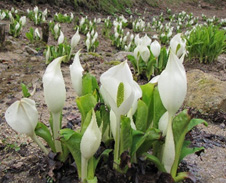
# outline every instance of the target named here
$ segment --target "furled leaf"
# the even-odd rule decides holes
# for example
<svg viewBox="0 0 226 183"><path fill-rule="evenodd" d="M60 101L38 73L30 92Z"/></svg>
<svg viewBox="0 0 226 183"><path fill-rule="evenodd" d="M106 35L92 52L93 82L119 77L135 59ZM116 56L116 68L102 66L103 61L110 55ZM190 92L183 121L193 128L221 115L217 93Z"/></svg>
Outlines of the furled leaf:
<svg viewBox="0 0 226 183"><path fill-rule="evenodd" d="M53 152L56 152L54 142L52 138L51 134L48 128L44 123L38 122L36 127L35 130L36 135L44 139L47 143Z"/></svg>
<svg viewBox="0 0 226 183"><path fill-rule="evenodd" d="M82 81L82 95L91 94L93 94L95 90L98 90L99 88L97 81L95 77L88 73L84 75Z"/></svg>
<svg viewBox="0 0 226 183"><path fill-rule="evenodd" d="M82 136L83 135L70 129L63 129L61 130L60 131L60 140L61 140L63 144L65 144L71 153L74 159L76 164L77 170L79 177L81 177L81 157L80 144Z"/></svg>
<svg viewBox="0 0 226 183"><path fill-rule="evenodd" d="M94 108L97 102L96 103L96 99L92 94L89 94L76 98L76 102L80 112L81 112L82 118L82 123L86 118L86 116L89 111Z"/></svg>

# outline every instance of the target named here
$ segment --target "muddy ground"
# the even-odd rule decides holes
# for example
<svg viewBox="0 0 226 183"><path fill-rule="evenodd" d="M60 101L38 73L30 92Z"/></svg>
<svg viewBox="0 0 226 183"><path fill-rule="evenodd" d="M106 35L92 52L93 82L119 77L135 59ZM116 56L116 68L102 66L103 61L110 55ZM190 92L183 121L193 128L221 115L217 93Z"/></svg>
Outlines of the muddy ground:
<svg viewBox="0 0 226 183"><path fill-rule="evenodd" d="M8 183L9 182L35 182L39 183L44 182L52 182L55 178L60 182L78 182L76 172L73 164L61 168L53 171L51 161L46 157L32 140L24 135L18 134L11 129L6 123L4 118L4 114L7 107L22 96L20 84L22 82L28 85L31 92L35 88L36 92L32 97L36 102L40 116L39 120L47 124L49 117L48 110L43 98L42 76L46 67L43 52L45 48L45 44L41 43L29 44L24 32L28 32L30 26L35 27L27 18L27 23L20 38L14 38L8 35L6 37L7 43L4 51L0 51L0 182ZM193 155L188 156L181 164L181 169L189 170L198 182L203 183L226 183L226 114L205 116L195 113L196 117L204 117L209 123L208 127L200 125L188 135L194 146L205 146L205 152L201 156ZM97 48L98 55L91 55L86 52L84 46L84 36L82 36L77 50L82 48L81 63L87 70L98 78L104 72L111 66L111 61L114 61L119 51L112 46L110 40L101 36L101 28L98 29L100 46ZM164 3L157 7L153 8L149 7L148 10L150 13L145 15L147 20L151 20L153 15L157 15L166 10L167 5L176 13L183 10L194 13L194 15L199 16L203 13L210 17L214 15L220 18L226 18L225 8L224 4L220 6L211 5L200 0L200 7L193 3L187 3L182 6ZM67 100L63 112L63 126L75 129L79 126L80 119L75 102L75 94L71 86L68 64L62 64L62 70L65 80L67 92ZM226 81L225 68L221 68L221 72L217 69L215 64L207 65L201 65L196 62L190 63L185 61L186 70L197 68L214 75L220 79ZM38 5L43 11L46 7L50 10L52 15L57 11L64 13L72 11L71 7L60 8L47 5ZM0 8L6 8L11 9L11 5L18 9L25 10L33 7L29 4L22 5L0 2ZM69 40L75 32L72 24L61 24L65 36ZM153 182L150 175L143 176L139 171L138 176L140 182ZM99 12L88 12L83 10L84 15L94 16L103 18L107 16ZM226 55L221 55L216 63L226 63ZM48 45L57 44L50 35ZM37 52L33 52L29 49L39 48ZM138 11L143 12L142 8L138 6ZM77 11L76 16L81 16ZM9 23L7 20L3 23Z"/></svg>

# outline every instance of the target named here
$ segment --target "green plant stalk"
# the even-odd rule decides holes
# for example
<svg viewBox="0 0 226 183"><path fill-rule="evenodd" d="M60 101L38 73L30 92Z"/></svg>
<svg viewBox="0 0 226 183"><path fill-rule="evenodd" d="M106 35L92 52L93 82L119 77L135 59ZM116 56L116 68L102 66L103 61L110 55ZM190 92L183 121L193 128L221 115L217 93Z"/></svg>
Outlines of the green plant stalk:
<svg viewBox="0 0 226 183"><path fill-rule="evenodd" d="M120 148L119 150L120 144L120 115L116 115L116 132L115 139L114 154L114 169L119 170L119 162L120 162L119 158L119 154L120 150L119 152Z"/></svg>
<svg viewBox="0 0 226 183"><path fill-rule="evenodd" d="M31 137L33 141L37 143L37 144L42 150L47 156L49 152L48 151L42 143L37 137L35 133L34 133L29 137Z"/></svg>
<svg viewBox="0 0 226 183"><path fill-rule="evenodd" d="M181 172L177 174L179 175L173 179L175 180L173 181L178 182L184 180L184 179L189 177L189 173L187 172Z"/></svg>
<svg viewBox="0 0 226 183"><path fill-rule="evenodd" d="M87 173L88 163L88 159L87 159L82 156L81 157L81 182L83 183L87 177Z"/></svg>
<svg viewBox="0 0 226 183"><path fill-rule="evenodd" d="M53 121L53 128L54 142L56 150L56 152L62 152L62 148L61 143L59 140L60 136L59 137L60 125L60 118L61 112L57 112L59 113L52 113Z"/></svg>

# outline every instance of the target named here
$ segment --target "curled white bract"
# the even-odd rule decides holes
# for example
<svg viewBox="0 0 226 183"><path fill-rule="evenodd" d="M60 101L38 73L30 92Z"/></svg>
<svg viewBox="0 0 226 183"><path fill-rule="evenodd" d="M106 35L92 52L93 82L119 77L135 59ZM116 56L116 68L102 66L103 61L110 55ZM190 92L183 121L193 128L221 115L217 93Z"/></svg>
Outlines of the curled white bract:
<svg viewBox="0 0 226 183"><path fill-rule="evenodd" d="M24 98L19 101L14 102L6 111L5 116L7 122L12 129L19 133L23 133L28 135L31 136L34 134L34 130L38 122L38 112L35 105L35 101L32 100L27 98Z"/></svg>

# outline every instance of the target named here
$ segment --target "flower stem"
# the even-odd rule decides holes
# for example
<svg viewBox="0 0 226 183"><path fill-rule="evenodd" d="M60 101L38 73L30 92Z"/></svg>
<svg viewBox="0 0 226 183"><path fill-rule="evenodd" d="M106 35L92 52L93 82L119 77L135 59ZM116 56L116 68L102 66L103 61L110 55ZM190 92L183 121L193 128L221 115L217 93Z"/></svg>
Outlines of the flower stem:
<svg viewBox="0 0 226 183"><path fill-rule="evenodd" d="M61 143L59 140L59 136L60 124L60 117L61 113L59 112L57 113L52 113L53 121L53 128L54 142L56 150L56 152L62 152L62 148Z"/></svg>
<svg viewBox="0 0 226 183"><path fill-rule="evenodd" d="M119 153L120 137L120 115L116 115L116 135L115 140L114 155L114 169L118 170L116 169L118 169L119 161Z"/></svg>
<svg viewBox="0 0 226 183"><path fill-rule="evenodd" d="M168 173L170 173L171 169L175 159L175 147L173 133L172 128L172 124L173 118L171 114L169 114L169 119L167 127L166 137L164 147L162 161L167 172Z"/></svg>
<svg viewBox="0 0 226 183"><path fill-rule="evenodd" d="M38 143L37 144L46 155L48 155L49 152L48 151L42 143L37 137L35 133L34 134L30 136L34 142Z"/></svg>
<svg viewBox="0 0 226 183"><path fill-rule="evenodd" d="M82 156L80 157L82 158L81 162L82 160L81 165L81 182L83 183L84 181L87 177L87 172L88 164L88 160Z"/></svg>

